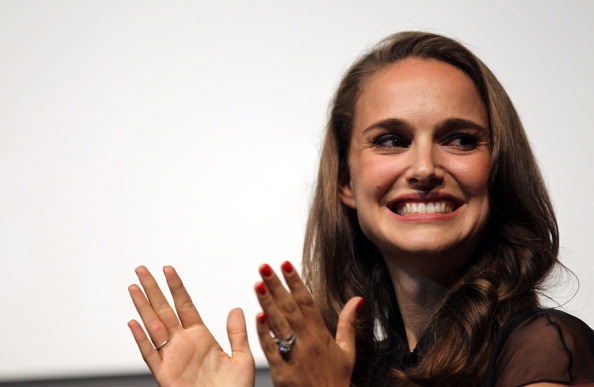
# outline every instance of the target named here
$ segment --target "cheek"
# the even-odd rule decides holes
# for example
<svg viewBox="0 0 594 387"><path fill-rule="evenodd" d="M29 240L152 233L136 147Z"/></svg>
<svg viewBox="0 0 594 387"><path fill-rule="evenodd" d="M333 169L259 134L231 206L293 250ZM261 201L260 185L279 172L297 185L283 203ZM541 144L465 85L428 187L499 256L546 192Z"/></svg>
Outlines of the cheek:
<svg viewBox="0 0 594 387"><path fill-rule="evenodd" d="M355 191L368 197L381 198L394 184L395 180L399 174L397 163L392 160L379 158L364 158L359 160L358 164L351 171L351 180L354 185Z"/></svg>
<svg viewBox="0 0 594 387"><path fill-rule="evenodd" d="M490 158L486 155L480 155L480 157L474 157L459 161L455 166L455 175L465 191L473 196L483 196L487 197L489 172L490 166Z"/></svg>

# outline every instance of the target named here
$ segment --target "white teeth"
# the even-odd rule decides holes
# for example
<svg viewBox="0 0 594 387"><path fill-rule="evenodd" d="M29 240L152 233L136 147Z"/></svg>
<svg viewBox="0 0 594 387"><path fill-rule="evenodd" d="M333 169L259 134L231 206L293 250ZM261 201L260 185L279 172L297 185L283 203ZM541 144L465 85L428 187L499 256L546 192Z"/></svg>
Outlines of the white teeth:
<svg viewBox="0 0 594 387"><path fill-rule="evenodd" d="M452 207L444 202L432 202L430 203L406 203L402 208L397 211L398 214L402 216L406 216L417 213L439 213L448 214L452 212Z"/></svg>
<svg viewBox="0 0 594 387"><path fill-rule="evenodd" d="M419 203L418 208L418 212L421 213L427 213L428 211L427 212L427 207L425 203Z"/></svg>

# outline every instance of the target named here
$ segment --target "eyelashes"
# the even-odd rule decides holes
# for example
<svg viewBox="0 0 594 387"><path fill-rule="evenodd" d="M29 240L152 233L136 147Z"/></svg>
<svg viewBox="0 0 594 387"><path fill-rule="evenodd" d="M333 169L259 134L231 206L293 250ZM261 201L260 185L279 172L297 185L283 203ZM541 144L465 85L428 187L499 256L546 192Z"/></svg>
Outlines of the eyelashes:
<svg viewBox="0 0 594 387"><path fill-rule="evenodd" d="M376 137L372 140L372 146L380 148L403 148L411 145L399 136L394 134L388 133L390 134L383 134Z"/></svg>
<svg viewBox="0 0 594 387"><path fill-rule="evenodd" d="M456 133L446 137L439 143L443 146L454 148L457 150L468 151L476 149L479 145L481 141L480 138L472 134L466 133ZM391 133L387 133L385 134L381 134L375 137L371 141L371 146L375 148L387 149L406 148L410 146L410 141L405 139L398 135Z"/></svg>
<svg viewBox="0 0 594 387"><path fill-rule="evenodd" d="M472 150L477 148L480 143L480 139L476 136L471 134L465 133L458 133L453 135L446 138L446 140L441 144L452 147L462 150Z"/></svg>

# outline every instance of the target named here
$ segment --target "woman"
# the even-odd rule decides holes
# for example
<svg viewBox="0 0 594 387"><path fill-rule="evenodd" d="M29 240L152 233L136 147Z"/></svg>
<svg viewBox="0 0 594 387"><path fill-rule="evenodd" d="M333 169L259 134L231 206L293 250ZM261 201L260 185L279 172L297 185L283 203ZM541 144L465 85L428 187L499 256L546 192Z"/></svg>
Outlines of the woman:
<svg viewBox="0 0 594 387"><path fill-rule="evenodd" d="M312 386L343 385L494 385L503 386L594 383L594 334L583 322L562 312L538 308L537 292L558 261L558 232L553 210L519 119L505 91L485 65L459 43L441 36L417 32L407 32L390 36L352 66L343 79L335 96L323 148L316 192L310 215L304 250L305 287L289 263L281 266L289 292L267 264L259 268L263 279L255 288L264 312L256 318L259 336L276 385ZM190 300L172 269L165 272L183 327L179 325L146 268L138 271L151 305L136 286L130 290L154 345L168 344L155 350L137 322L131 322L132 331L151 370L162 384L170 384L161 370L180 345L188 346L187 364L174 374L213 375L212 364L248 369L251 363L242 315L236 310L230 314L229 329L234 357L224 357L212 337L205 333L210 344L191 347L191 331L207 332L194 309L185 306ZM249 385L253 374L246 371L237 385ZM222 361L209 361L214 353Z"/></svg>

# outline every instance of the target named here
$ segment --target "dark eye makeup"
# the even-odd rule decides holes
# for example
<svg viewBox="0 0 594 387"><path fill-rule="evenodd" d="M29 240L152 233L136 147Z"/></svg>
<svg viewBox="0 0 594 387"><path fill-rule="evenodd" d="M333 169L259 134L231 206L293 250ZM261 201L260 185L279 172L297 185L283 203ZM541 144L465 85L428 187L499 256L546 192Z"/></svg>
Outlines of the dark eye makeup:
<svg viewBox="0 0 594 387"><path fill-rule="evenodd" d="M458 149L464 151L469 151L477 148L482 140L479 137L473 134L467 133L455 133L448 136L441 142L441 145ZM385 133L377 136L371 140L371 146L378 148L405 148L410 145L410 141L406 140L400 136L392 133Z"/></svg>
<svg viewBox="0 0 594 387"><path fill-rule="evenodd" d="M467 133L456 133L449 136L441 143L445 146L454 147L461 150L472 150L477 148L480 143L480 138L475 135Z"/></svg>
<svg viewBox="0 0 594 387"><path fill-rule="evenodd" d="M401 148L406 147L410 144L399 136L395 134L391 133L382 134L372 139L372 144L374 147L387 148Z"/></svg>

